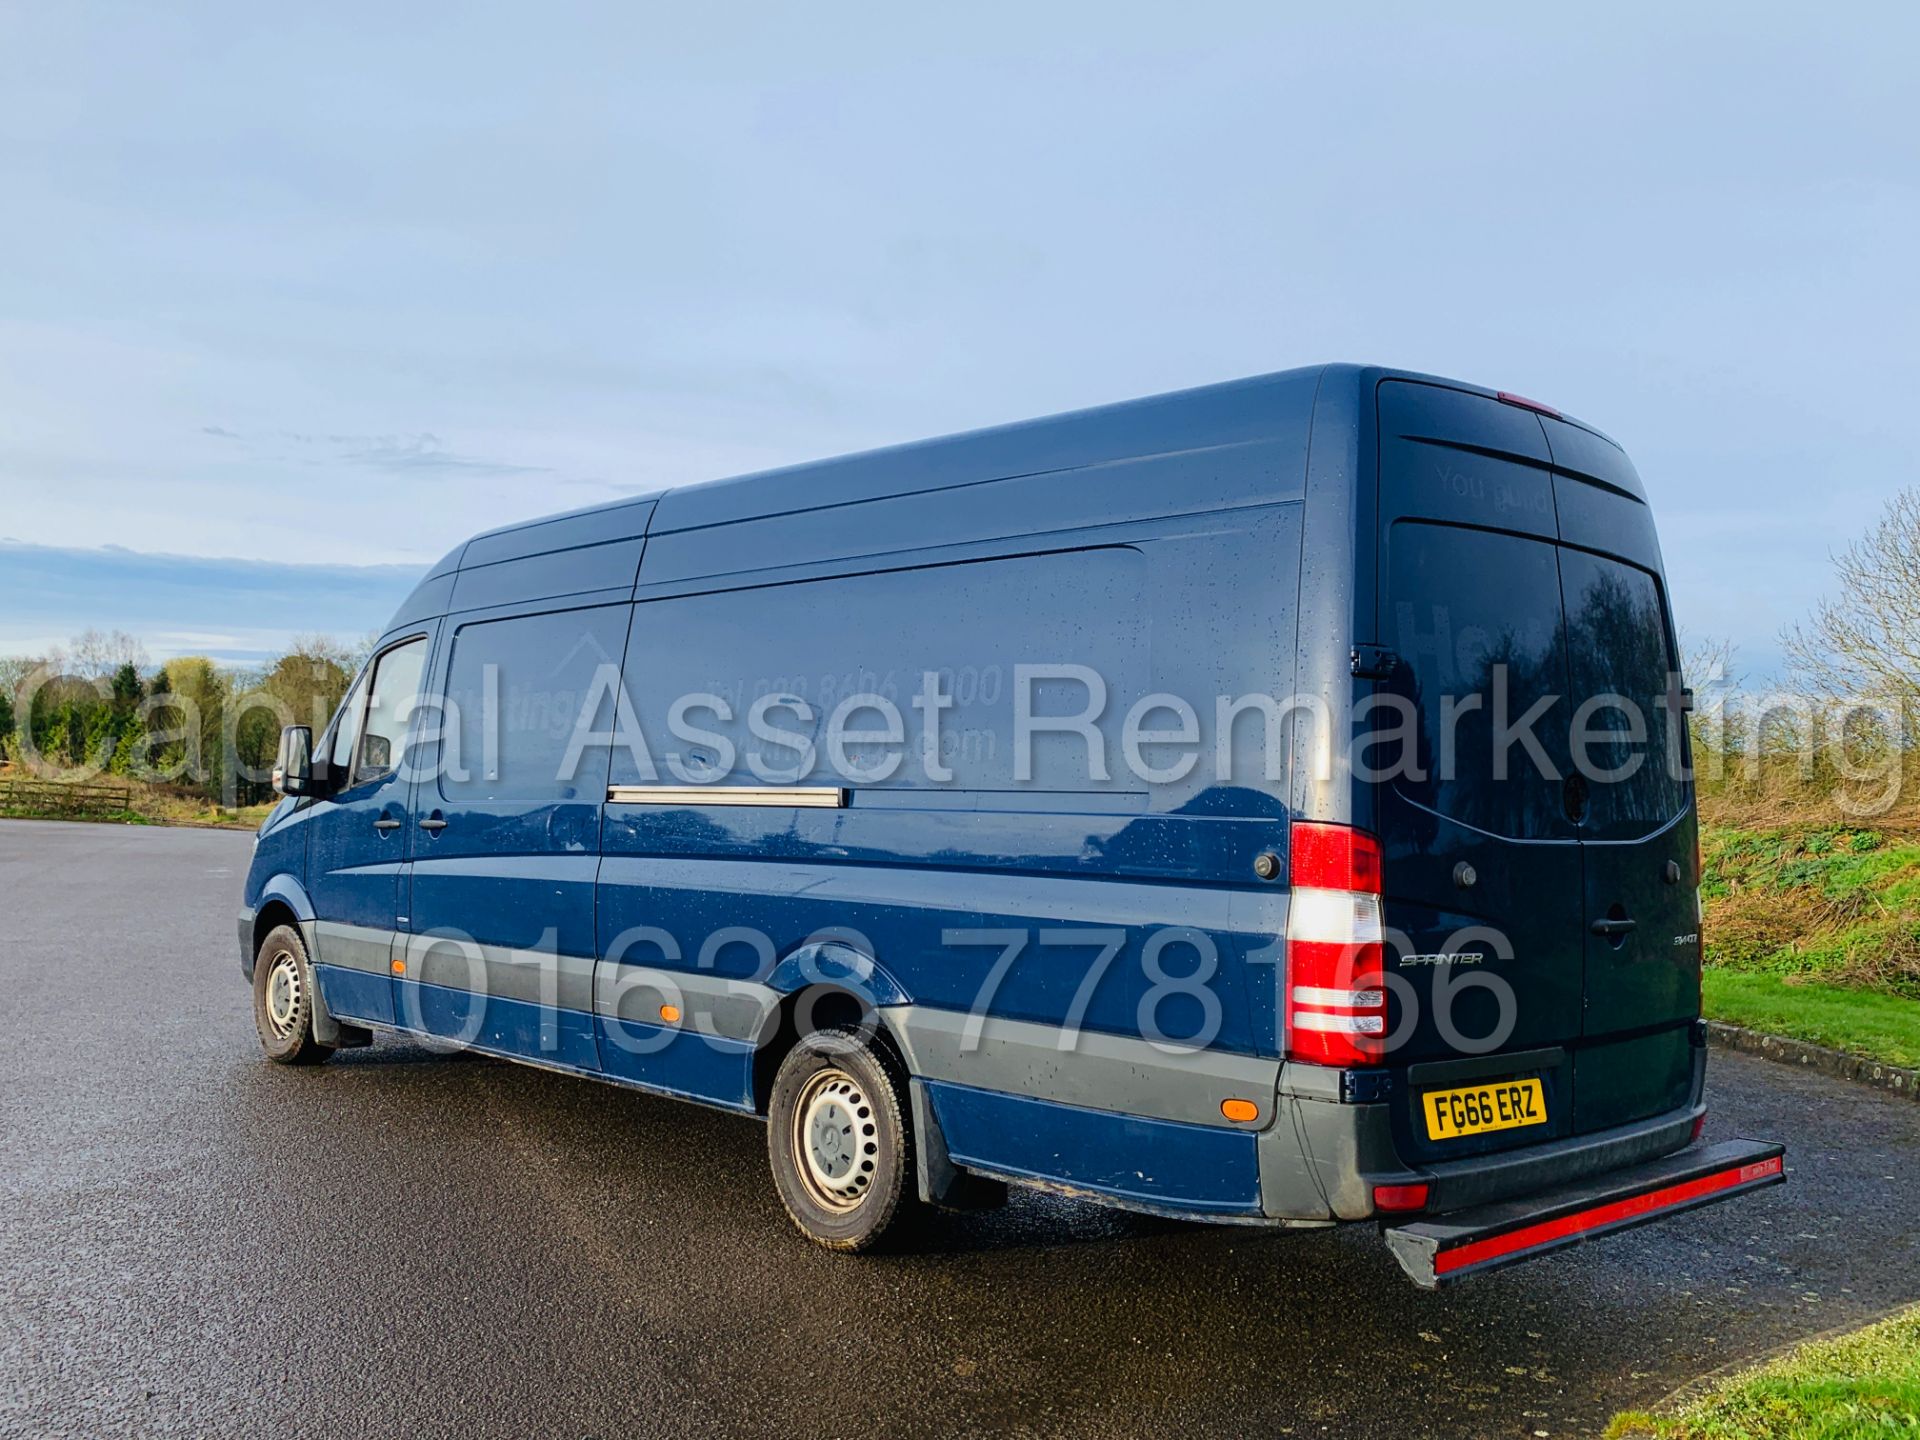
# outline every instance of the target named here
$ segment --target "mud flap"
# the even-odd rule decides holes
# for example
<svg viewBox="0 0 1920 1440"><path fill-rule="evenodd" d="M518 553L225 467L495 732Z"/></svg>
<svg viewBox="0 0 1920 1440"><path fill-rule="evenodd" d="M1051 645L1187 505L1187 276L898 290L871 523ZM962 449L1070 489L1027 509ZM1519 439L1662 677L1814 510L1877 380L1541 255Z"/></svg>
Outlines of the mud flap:
<svg viewBox="0 0 1920 1440"><path fill-rule="evenodd" d="M1415 1283L1429 1289L1785 1181L1783 1144L1737 1140L1679 1153L1608 1174L1580 1184L1427 1219L1382 1227L1389 1249Z"/></svg>
<svg viewBox="0 0 1920 1440"><path fill-rule="evenodd" d="M1007 1185L1002 1181L961 1170L952 1163L924 1081L916 1078L909 1081L918 1192L921 1200L948 1210L977 1211L996 1209L1007 1201Z"/></svg>

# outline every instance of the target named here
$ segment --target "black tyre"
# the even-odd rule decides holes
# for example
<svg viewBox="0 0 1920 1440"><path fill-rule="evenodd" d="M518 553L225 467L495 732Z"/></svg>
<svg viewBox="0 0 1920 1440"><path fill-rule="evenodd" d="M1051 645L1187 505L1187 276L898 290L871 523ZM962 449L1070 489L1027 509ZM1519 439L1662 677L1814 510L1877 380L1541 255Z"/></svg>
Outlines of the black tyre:
<svg viewBox="0 0 1920 1440"><path fill-rule="evenodd" d="M803 1235L834 1251L862 1251L878 1243L914 1204L912 1138L906 1118L906 1083L892 1059L851 1028L830 1028L802 1037L781 1063L773 1083L769 1105L768 1146L773 1178L785 1208Z"/></svg>
<svg viewBox="0 0 1920 1440"><path fill-rule="evenodd" d="M314 978L302 939L295 927L284 925L272 929L264 938L256 954L254 973L254 1017L263 1048L270 1060L286 1065L308 1065L321 1063L333 1053L333 1048L319 1043L313 1034Z"/></svg>

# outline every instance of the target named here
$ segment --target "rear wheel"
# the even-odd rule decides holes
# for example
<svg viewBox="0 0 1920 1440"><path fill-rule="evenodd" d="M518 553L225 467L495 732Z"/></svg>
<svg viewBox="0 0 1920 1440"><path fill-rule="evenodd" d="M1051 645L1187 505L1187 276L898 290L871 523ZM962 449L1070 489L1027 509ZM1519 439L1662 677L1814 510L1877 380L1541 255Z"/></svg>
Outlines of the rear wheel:
<svg viewBox="0 0 1920 1440"><path fill-rule="evenodd" d="M331 1055L334 1049L315 1040L313 1029L315 999L312 969L299 933L293 926L276 926L264 937L256 954L254 973L254 1012L257 1031L268 1058L278 1063L292 1065L319 1064Z"/></svg>
<svg viewBox="0 0 1920 1440"><path fill-rule="evenodd" d="M875 1245L902 1217L911 1202L912 1150L903 1103L905 1083L889 1058L852 1029L832 1028L804 1036L784 1059L773 1082L769 1111L768 1141L771 1169L783 1204L799 1230L816 1243L834 1250L859 1251Z"/></svg>

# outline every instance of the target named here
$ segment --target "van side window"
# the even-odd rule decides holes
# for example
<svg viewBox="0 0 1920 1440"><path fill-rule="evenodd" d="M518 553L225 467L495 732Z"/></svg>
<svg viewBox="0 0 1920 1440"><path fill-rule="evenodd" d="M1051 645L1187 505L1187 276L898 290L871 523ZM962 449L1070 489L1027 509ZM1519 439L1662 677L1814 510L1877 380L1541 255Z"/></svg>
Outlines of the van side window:
<svg viewBox="0 0 1920 1440"><path fill-rule="evenodd" d="M447 708L439 780L441 796L468 804L496 802L534 806L567 802L600 804L605 799L608 767L607 744L588 740L588 733L611 734L617 727L614 699L631 611L623 604L521 616L462 625L454 634L446 681Z"/></svg>
<svg viewBox="0 0 1920 1440"><path fill-rule="evenodd" d="M328 752L328 763L331 769L343 776L350 768L359 736L369 671L363 671L342 702L333 726L331 743Z"/></svg>
<svg viewBox="0 0 1920 1440"><path fill-rule="evenodd" d="M365 720L350 784L357 785L389 775L395 770L419 692L426 655L426 637L415 638L390 650L375 660Z"/></svg>
<svg viewBox="0 0 1920 1440"><path fill-rule="evenodd" d="M922 755L924 711L914 707L931 671L947 701L937 738L947 781L934 782L918 759L901 763L889 778L862 782L875 787L1050 792L1139 789L1139 783L1121 764L1120 728L1129 703L1153 689L1152 643L1146 615L1153 583L1148 555L1136 546L1110 545L1053 553L813 580L772 590L746 589L651 601L637 606L625 682L656 765L678 762L687 774L665 773L665 781L722 779L699 768L704 757L733 746L732 783L754 783L755 763L805 784L829 773L822 741L836 706L864 692L891 702L903 726L903 742L881 747L874 758ZM1018 666L1095 674L1110 697L1093 724L1109 764L1106 778L1093 779L1088 740L1077 734L1042 733L1031 746L1031 771L1022 777L1012 735ZM1076 714L1090 705L1087 681L1063 678L1030 682L1036 715ZM682 696L706 697L693 723L716 738L714 744L688 747L666 725L673 703ZM752 733L753 706L775 699L781 705L766 720L774 729L812 739L812 766L798 747ZM627 751L615 750L613 784L641 782ZM872 711L856 718L855 729L880 723ZM1006 643L1017 616L1018 646Z"/></svg>

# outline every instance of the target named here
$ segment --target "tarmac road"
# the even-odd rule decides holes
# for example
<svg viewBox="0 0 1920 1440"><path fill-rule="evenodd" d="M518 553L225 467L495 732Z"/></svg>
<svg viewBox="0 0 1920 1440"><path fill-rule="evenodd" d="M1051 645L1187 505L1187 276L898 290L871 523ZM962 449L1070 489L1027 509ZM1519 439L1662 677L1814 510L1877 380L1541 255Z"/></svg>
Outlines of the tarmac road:
<svg viewBox="0 0 1920 1440"><path fill-rule="evenodd" d="M763 1128L756 1122L499 1062L436 1055L390 1039L310 1072L272 1067L258 1053L232 932L250 837L228 832L0 822L0 1435L623 1437L656 1434L1270 1434L1364 1436L1583 1434L1705 1372L1920 1298L1920 1106L1754 1058L1714 1056L1709 1137L1769 1136L1789 1143L1788 1185L1429 1295L1411 1287L1369 1229L1283 1233L1165 1224L1023 1191L993 1215L941 1220L914 1253L852 1260L810 1248L791 1230L767 1179Z"/></svg>

